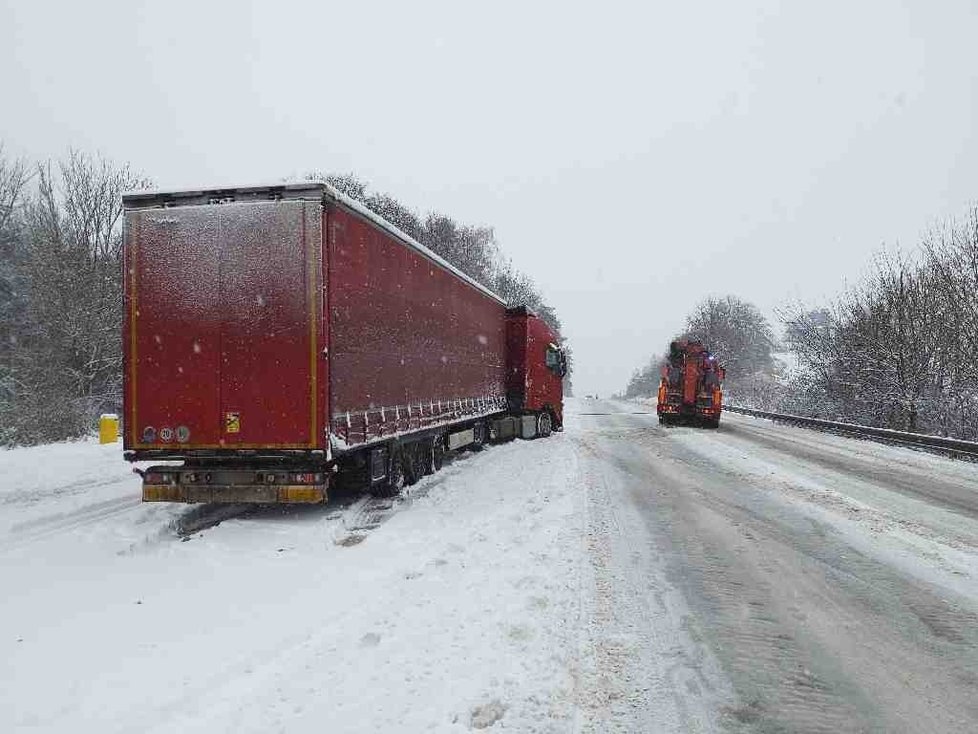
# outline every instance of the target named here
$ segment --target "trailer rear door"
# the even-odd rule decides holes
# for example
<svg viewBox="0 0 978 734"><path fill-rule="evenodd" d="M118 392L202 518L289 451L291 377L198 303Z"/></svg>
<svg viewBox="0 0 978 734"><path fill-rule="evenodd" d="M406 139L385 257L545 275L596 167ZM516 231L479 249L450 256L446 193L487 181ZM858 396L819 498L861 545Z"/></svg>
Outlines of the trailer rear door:
<svg viewBox="0 0 978 734"><path fill-rule="evenodd" d="M180 206L127 211L127 320L129 324L127 386L128 448L320 448L318 417L319 294L322 208L318 202L292 200Z"/></svg>

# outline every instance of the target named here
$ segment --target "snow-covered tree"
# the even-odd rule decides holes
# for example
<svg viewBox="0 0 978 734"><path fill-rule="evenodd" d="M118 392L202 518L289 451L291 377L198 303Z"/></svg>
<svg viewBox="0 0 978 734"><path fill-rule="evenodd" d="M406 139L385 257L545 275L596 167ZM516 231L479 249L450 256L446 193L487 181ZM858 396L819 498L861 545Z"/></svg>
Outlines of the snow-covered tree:
<svg viewBox="0 0 978 734"><path fill-rule="evenodd" d="M785 314L787 344L797 357L799 369L785 397L784 407L791 411L903 430L933 432L964 437L978 437L978 367L975 356L978 345L978 303L973 295L978 291L978 211L972 211L964 223L949 222L929 235L914 255L878 255L871 273L828 308L814 310L798 307Z"/></svg>
<svg viewBox="0 0 978 734"><path fill-rule="evenodd" d="M17 300L5 299L6 306L17 308L19 319L13 336L16 342L3 352L7 386L3 441L29 443L67 438L90 430L98 413L107 409L118 410L121 403L121 277L121 193L147 183L126 166L117 166L105 160L71 152L62 162L37 166L33 190L23 194L16 239L16 258L13 263Z"/></svg>

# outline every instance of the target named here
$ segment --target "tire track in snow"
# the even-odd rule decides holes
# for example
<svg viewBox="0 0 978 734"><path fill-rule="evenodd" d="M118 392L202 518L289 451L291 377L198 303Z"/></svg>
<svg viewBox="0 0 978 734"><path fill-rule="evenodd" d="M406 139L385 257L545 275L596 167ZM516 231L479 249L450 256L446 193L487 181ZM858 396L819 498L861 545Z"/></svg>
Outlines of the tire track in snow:
<svg viewBox="0 0 978 734"><path fill-rule="evenodd" d="M12 526L8 537L0 541L0 550L8 550L24 546L60 534L98 523L141 507L142 501L138 494L111 499L90 504L69 513L60 513L24 521Z"/></svg>

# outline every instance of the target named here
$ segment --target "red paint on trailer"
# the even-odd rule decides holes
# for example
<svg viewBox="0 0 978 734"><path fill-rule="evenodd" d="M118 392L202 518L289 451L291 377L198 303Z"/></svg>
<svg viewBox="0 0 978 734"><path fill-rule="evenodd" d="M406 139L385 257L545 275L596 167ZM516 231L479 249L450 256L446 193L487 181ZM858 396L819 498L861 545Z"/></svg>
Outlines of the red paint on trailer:
<svg viewBox="0 0 978 734"><path fill-rule="evenodd" d="M238 204L221 204L138 210L127 212L125 382L127 424L124 439L126 449L195 448L273 447L278 448L323 448L319 417L316 354L320 319L316 301L321 220L318 203L291 201ZM189 440L177 442L179 427L189 429ZM162 441L164 428L170 440Z"/></svg>
<svg viewBox="0 0 978 734"><path fill-rule="evenodd" d="M332 432L350 445L464 416L505 410L505 305L423 254L407 246L356 213L332 205L327 214L329 238L328 272Z"/></svg>

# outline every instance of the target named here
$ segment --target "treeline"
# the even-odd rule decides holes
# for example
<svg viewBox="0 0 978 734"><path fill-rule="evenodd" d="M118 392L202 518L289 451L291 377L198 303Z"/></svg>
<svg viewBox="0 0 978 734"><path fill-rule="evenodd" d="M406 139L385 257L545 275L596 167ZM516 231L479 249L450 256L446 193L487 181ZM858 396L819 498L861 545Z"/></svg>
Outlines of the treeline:
<svg viewBox="0 0 978 734"><path fill-rule="evenodd" d="M0 445L36 444L81 436L91 431L100 412L122 412L122 270L121 193L150 186L150 180L127 166L72 151L62 161L33 164L7 156L0 144ZM325 178L509 301L510 305L528 305L560 332L560 320L529 277L518 271L503 256L491 228L467 226L437 212L422 217L388 195L371 193L364 182L350 174Z"/></svg>
<svg viewBox="0 0 978 734"><path fill-rule="evenodd" d="M91 430L100 411L118 411L121 400L122 351L121 346L121 192L147 185L147 180L127 167L72 152L62 161L31 166L3 155L0 148L0 445L31 444L78 436Z"/></svg>
<svg viewBox="0 0 978 734"><path fill-rule="evenodd" d="M775 358L776 341L771 327L756 308L734 297L705 300L688 319L684 335L702 339L727 365L726 395L729 401L770 410L908 431L978 439L978 208L973 208L964 220L948 222L925 238L916 250L908 254L878 254L868 274L829 305L817 308L798 305L780 312L784 349L791 362L790 369ZM655 355L644 368L636 371L624 392L628 397L656 394L662 357Z"/></svg>
<svg viewBox="0 0 978 734"><path fill-rule="evenodd" d="M971 439L978 437L978 209L972 209L964 221L950 222L931 234L909 255L879 255L869 275L830 305L816 310L797 307L785 316L787 342L799 361L798 373L788 386L783 402L785 409L828 418L915 432L933 433Z"/></svg>

